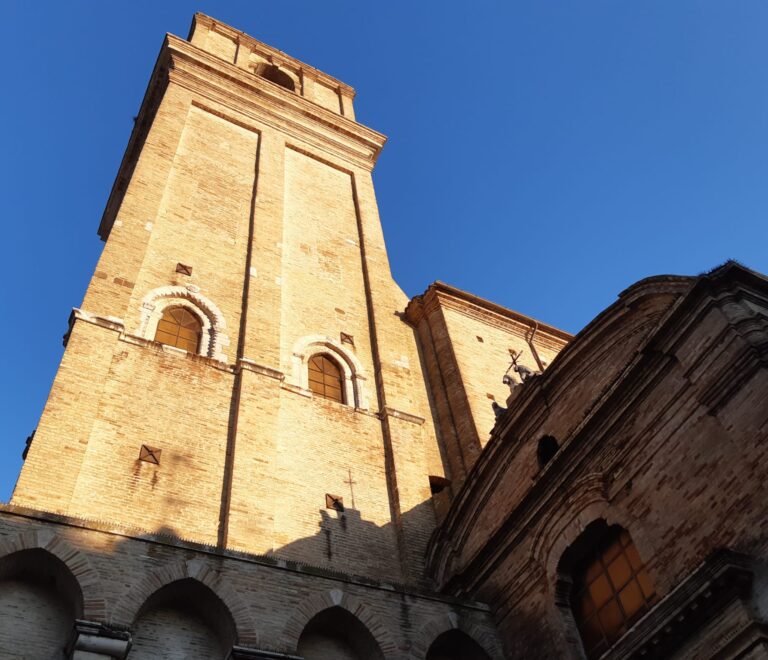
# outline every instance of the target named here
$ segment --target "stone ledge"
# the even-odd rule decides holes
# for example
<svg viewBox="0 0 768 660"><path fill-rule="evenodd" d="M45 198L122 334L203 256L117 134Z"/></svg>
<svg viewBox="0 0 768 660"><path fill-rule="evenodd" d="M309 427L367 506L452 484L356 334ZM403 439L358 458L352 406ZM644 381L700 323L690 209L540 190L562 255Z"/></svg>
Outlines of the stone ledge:
<svg viewBox="0 0 768 660"><path fill-rule="evenodd" d="M240 368L281 381L284 381L285 377L284 373L278 370L259 364L252 360L245 358L240 358L237 364Z"/></svg>
<svg viewBox="0 0 768 660"><path fill-rule="evenodd" d="M379 415L382 419L386 417L393 417L405 421L419 425L423 425L425 421L424 418L389 407L384 407Z"/></svg>

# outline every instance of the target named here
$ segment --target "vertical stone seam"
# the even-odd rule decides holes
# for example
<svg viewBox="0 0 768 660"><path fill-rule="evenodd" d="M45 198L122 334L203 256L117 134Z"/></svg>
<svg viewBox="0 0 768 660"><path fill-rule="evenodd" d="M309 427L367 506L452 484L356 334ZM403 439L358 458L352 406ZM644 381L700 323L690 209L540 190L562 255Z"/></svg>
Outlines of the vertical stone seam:
<svg viewBox="0 0 768 660"><path fill-rule="evenodd" d="M369 328L370 342L375 375L374 380L379 411L382 412L386 406L381 358L378 345L376 324L366 249L366 239L361 216L355 173L351 173L350 178L358 232L363 280L364 284ZM402 526L402 515L399 499L399 494L390 426L387 415L381 415L382 434L384 443L384 455L387 474L386 480L390 502L390 513L396 532L399 565L403 579L407 581L408 571L406 556L406 546Z"/></svg>
<svg viewBox="0 0 768 660"><path fill-rule="evenodd" d="M230 409L221 497L218 534L217 536L218 546L223 549L227 548L229 519L239 414L243 377L240 362L243 357L246 340L250 279L250 271L252 264L256 203L258 191L259 167L263 138L263 134L259 133L254 166L254 178L248 225L248 234L244 272L239 334L235 359L233 388Z"/></svg>

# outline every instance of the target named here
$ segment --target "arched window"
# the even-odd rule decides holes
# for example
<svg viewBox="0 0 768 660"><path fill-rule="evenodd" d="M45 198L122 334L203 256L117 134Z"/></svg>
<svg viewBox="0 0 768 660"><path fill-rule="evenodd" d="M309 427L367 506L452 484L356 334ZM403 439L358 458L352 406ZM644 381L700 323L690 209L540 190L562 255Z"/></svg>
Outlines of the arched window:
<svg viewBox="0 0 768 660"><path fill-rule="evenodd" d="M628 532L617 525L609 527L602 520L589 526L582 536L567 551L572 583L570 605L588 658L597 658L610 647L645 613L657 599L655 590L637 550Z"/></svg>
<svg viewBox="0 0 768 660"><path fill-rule="evenodd" d="M537 451L537 456L539 467L542 468L552 459L559 449L558 441L552 436L546 435L539 440Z"/></svg>
<svg viewBox="0 0 768 660"><path fill-rule="evenodd" d="M166 308L163 312L162 317L158 322L154 340L158 342L183 349L193 353L198 353L202 331L202 325L200 319L186 308L182 306Z"/></svg>
<svg viewBox="0 0 768 660"><path fill-rule="evenodd" d="M314 393L323 397L342 403L344 403L344 386L342 372L337 363L331 358L324 354L317 354L310 358L308 364L308 371L309 389Z"/></svg>
<svg viewBox="0 0 768 660"><path fill-rule="evenodd" d="M291 91L295 91L295 84L293 79L288 74L281 70L275 65L273 65L262 63L255 69L255 73L260 76Z"/></svg>

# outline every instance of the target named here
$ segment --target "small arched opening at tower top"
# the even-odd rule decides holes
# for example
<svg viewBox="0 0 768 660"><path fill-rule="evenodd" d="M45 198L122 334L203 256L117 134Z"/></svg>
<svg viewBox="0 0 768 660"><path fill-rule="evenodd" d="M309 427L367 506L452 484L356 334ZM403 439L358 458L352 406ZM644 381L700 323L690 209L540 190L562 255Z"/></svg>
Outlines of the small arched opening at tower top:
<svg viewBox="0 0 768 660"><path fill-rule="evenodd" d="M254 70L255 74L288 90L295 92L295 83L291 76L284 72L277 66L273 64L261 63Z"/></svg>
<svg viewBox="0 0 768 660"><path fill-rule="evenodd" d="M549 435L544 435L539 441L537 448L537 455L538 465L541 470L557 453L559 449L559 444L553 436Z"/></svg>

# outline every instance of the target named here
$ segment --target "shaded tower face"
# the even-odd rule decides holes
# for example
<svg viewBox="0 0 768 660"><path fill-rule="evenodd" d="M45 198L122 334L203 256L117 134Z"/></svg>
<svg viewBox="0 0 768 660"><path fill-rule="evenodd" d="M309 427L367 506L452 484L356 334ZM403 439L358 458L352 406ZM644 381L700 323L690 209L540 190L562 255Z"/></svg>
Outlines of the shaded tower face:
<svg viewBox="0 0 768 660"><path fill-rule="evenodd" d="M169 35L165 40L99 230L106 244L81 307L73 312L64 357L12 500L17 505L172 534L196 541L396 579L419 576L425 543L435 523L428 476L443 473L413 331L397 314L408 301L391 279L370 174L385 137L354 121L352 88L205 15L196 15L188 41Z"/></svg>

